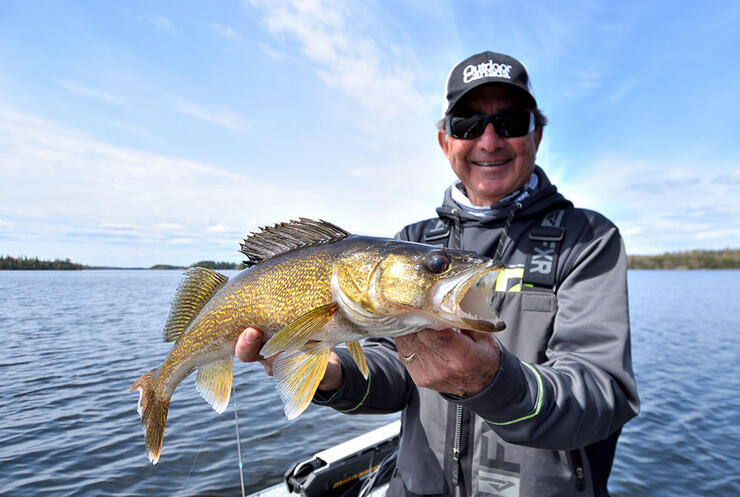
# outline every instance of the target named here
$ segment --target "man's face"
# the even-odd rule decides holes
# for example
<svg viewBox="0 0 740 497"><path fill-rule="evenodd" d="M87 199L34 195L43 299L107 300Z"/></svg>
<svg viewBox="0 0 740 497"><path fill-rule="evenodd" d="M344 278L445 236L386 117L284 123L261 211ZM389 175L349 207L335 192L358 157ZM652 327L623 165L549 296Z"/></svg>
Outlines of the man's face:
<svg viewBox="0 0 740 497"><path fill-rule="evenodd" d="M438 132L438 139L441 147L456 174L466 188L468 198L476 205L486 206L494 203L526 183L534 169L535 157L542 135L542 126L531 133L522 137L504 138L497 135L492 124L488 123L482 136L472 139L457 139L447 135L443 129ZM495 114L504 110L518 107L515 94L509 88L498 86L478 88L466 95L455 107L453 114L459 115L470 114Z"/></svg>

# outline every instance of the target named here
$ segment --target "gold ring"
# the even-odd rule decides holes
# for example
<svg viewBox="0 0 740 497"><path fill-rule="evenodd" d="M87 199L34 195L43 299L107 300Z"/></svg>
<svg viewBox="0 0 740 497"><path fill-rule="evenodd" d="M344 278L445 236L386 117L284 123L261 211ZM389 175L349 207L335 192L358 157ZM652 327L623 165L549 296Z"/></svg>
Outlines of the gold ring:
<svg viewBox="0 0 740 497"><path fill-rule="evenodd" d="M403 358L404 362L408 364L409 364L415 360L416 359L416 355L417 354L413 353L410 355L404 355Z"/></svg>

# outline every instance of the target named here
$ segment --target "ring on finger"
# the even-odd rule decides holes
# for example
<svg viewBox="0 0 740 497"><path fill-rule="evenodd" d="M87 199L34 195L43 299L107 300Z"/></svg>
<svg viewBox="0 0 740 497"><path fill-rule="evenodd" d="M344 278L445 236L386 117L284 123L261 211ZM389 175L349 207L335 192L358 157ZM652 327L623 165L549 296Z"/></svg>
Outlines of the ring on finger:
<svg viewBox="0 0 740 497"><path fill-rule="evenodd" d="M410 364L412 362L416 359L416 355L417 354L413 353L409 355L403 355L403 359L406 364Z"/></svg>

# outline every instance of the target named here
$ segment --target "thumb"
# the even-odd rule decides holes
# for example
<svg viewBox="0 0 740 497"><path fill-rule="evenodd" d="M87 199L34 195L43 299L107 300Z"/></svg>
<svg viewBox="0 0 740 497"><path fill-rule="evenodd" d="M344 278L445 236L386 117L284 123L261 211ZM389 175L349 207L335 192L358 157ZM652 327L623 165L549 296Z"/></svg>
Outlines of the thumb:
<svg viewBox="0 0 740 497"><path fill-rule="evenodd" d="M262 358L259 353L263 343L263 335L261 331L252 327L247 327L240 335L237 341L235 352L237 357L244 362L255 362L261 360Z"/></svg>

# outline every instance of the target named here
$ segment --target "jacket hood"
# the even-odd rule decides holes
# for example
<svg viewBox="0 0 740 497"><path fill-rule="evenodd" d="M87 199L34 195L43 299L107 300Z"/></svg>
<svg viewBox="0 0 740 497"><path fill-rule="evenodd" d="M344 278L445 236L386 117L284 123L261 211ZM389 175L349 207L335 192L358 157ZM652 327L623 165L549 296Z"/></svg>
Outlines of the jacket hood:
<svg viewBox="0 0 740 497"><path fill-rule="evenodd" d="M557 191L556 186L552 184L546 174L539 166L535 166L535 173L539 180L537 188L530 196L521 201L522 206L516 214L516 218L536 217L547 211L569 207L574 205ZM483 216L476 216L469 212L452 198L452 189L456 186L451 184L445 191L442 205L436 209L438 216L452 220L458 219L465 224L476 225L495 225L503 223L516 202L512 202L493 210Z"/></svg>

